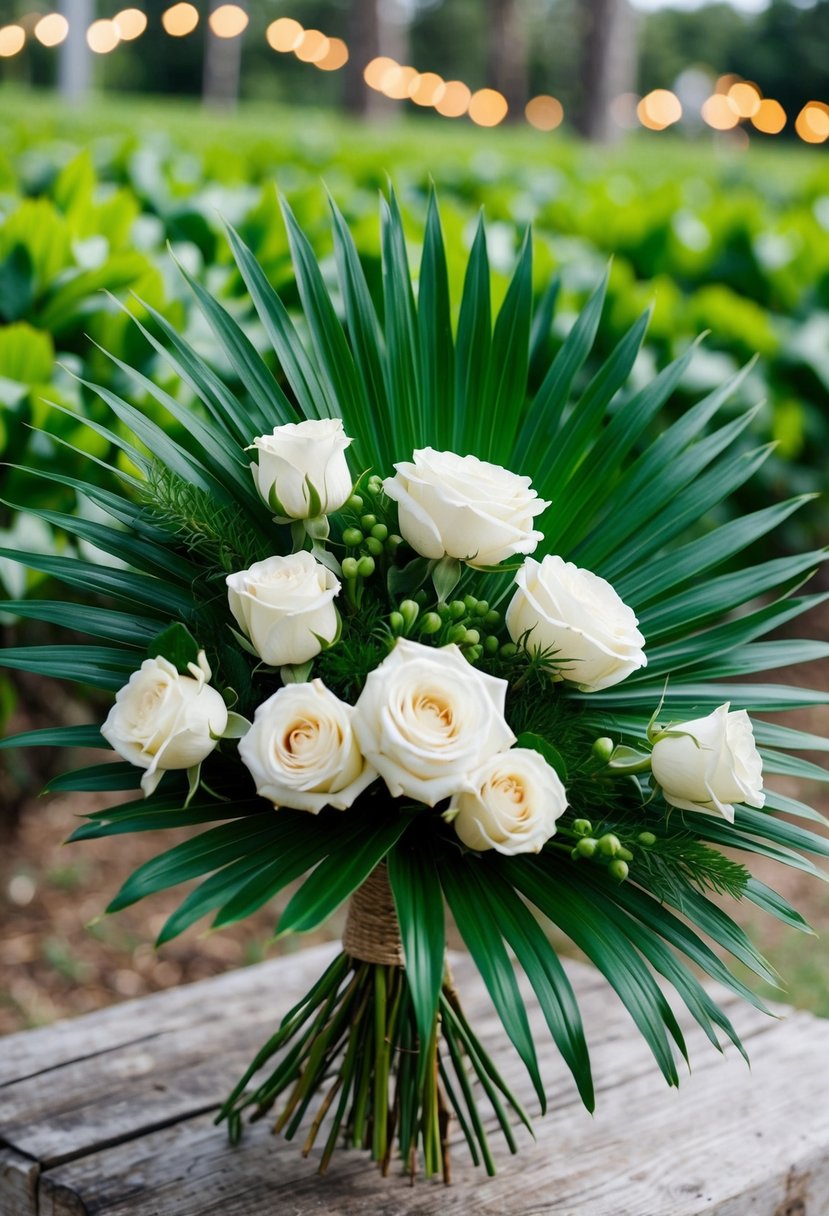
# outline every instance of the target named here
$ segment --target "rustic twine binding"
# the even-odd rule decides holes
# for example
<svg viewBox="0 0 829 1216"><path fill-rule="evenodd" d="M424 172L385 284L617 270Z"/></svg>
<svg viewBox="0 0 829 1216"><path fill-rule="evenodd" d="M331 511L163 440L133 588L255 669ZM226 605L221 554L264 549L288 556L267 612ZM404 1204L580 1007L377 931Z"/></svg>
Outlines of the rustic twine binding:
<svg viewBox="0 0 829 1216"><path fill-rule="evenodd" d="M352 957L372 964L403 966L404 960L400 931L386 864L381 862L352 896L343 937L343 949Z"/></svg>

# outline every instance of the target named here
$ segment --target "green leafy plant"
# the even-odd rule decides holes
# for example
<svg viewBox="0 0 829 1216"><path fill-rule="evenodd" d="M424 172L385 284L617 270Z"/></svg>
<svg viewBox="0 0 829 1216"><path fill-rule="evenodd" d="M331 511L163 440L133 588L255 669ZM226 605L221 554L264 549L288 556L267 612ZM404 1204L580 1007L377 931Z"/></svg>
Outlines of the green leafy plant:
<svg viewBox="0 0 829 1216"><path fill-rule="evenodd" d="M159 934L162 943L209 914L217 927L247 916L305 874L278 922L279 933L311 931L386 865L405 968L344 953L276 1030L222 1108L234 1138L248 1109L258 1118L285 1096L277 1126L294 1135L327 1077L334 1079L310 1127L309 1151L326 1111L334 1112L323 1169L341 1132L388 1168L394 1139L409 1169L421 1153L427 1174L446 1170L446 1119L454 1111L475 1160L494 1168L469 1078L476 1076L512 1149L512 1121L527 1118L475 1038L444 968L444 900L544 1105L544 1086L509 950L523 969L586 1106L594 1105L588 1049L573 989L541 925L552 921L592 960L619 996L669 1085L678 1084L677 1057L687 1054L682 1032L655 975L671 984L715 1047L723 1035L743 1050L730 1019L697 978L697 968L760 1008L761 1003L710 944L773 984L774 972L711 893L747 898L794 929L806 930L802 917L730 855L763 856L820 877L812 858L829 855L815 810L769 790L764 807L737 805L733 820L672 805L653 775L662 741L693 738L690 721L734 703L758 715L825 703L826 693L740 679L755 672L827 656L825 643L761 639L825 598L797 591L826 555L821 551L746 564L741 556L809 500L803 495L699 531L700 523L762 468L770 449L749 443L752 412L721 418L746 372L733 376L652 436L694 354L690 348L643 387L628 388L649 320L640 316L588 377L607 286L601 282L547 365L542 350L555 313L551 294L533 311L531 235L522 241L503 301L493 317L486 228L478 223L458 304L452 300L438 204L430 197L415 293L400 210L393 195L381 202L381 284L370 286L348 225L332 203L337 296L288 205L284 213L302 319L299 326L244 242L230 229L232 252L279 370L276 376L231 313L194 278L184 273L242 392L235 393L153 307L144 334L202 403L196 414L146 376L136 382L189 436L187 444L109 387L97 389L120 425L89 424L129 459L129 467L104 463L119 492L51 470L32 474L79 489L111 517L111 524L34 512L124 562L114 568L71 556L0 551L81 591L94 602L16 601L8 610L87 634L94 643L7 649L3 663L112 691L121 689L174 621L204 648L213 688L241 714L249 714L276 690L313 676L352 706L401 636L423 648L453 644L475 671L506 686L506 717L519 741L567 790L567 806L541 850L533 854L460 847L449 809L392 796L377 781L345 811L277 810L256 792L229 736L212 741L199 771L169 775L151 796L93 813L73 840L190 824L205 829L137 869L111 903L110 912L187 880L200 879ZM538 555L557 554L608 580L636 613L646 641L647 663L613 686L589 691L549 678L567 669L567 654L527 650L527 637L506 639L503 614L520 560L473 569L453 558L429 559L400 540L394 501L381 478L417 448L450 449L529 476L543 503ZM304 547L340 570L342 631L318 639L318 655L289 667L264 660L228 610L224 581L230 569ZM305 528L274 522L250 475L248 447L256 436L308 419L339 421L352 442L355 495ZM822 740L757 719L755 730L766 772L816 777L815 767L789 753L823 746ZM107 762L57 777L51 790L137 789L140 769ZM20 735L3 745L104 745L97 726Z"/></svg>

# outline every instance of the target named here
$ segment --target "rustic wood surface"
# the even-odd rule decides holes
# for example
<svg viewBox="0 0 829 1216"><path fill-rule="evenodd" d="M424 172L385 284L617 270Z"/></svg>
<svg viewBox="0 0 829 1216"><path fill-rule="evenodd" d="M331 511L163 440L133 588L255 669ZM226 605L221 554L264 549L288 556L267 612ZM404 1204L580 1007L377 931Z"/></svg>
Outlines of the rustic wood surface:
<svg viewBox="0 0 829 1216"><path fill-rule="evenodd" d="M0 1216L293 1216L327 1212L344 1216L466 1216L470 1212L514 1216L827 1216L829 1207L829 1024L801 1012L774 1020L717 991L753 1057L751 1071L730 1045L721 1058L684 1017L693 1068L678 1091L667 1090L620 1003L594 971L576 963L566 964L582 1004L597 1084L597 1115L585 1113L528 989L524 987L550 1097L550 1113L536 1122L536 1142L524 1133L518 1157L511 1158L490 1125L499 1173L492 1181L472 1167L456 1130L452 1188L420 1179L412 1187L397 1169L384 1180L360 1152L339 1152L323 1179L314 1172L319 1151L304 1159L299 1144L272 1137L264 1121L247 1130L241 1146L232 1149L211 1119L219 1100L280 1017L320 973L335 949L325 946L0 1041ZM459 957L452 964L468 1016L532 1114L535 1109L530 1087L468 959Z"/></svg>

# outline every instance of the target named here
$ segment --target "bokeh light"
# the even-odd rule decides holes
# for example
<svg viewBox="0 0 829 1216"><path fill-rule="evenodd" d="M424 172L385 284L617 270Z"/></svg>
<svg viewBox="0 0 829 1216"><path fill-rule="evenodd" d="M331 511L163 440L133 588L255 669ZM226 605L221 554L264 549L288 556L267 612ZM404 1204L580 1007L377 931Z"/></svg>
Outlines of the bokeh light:
<svg viewBox="0 0 829 1216"><path fill-rule="evenodd" d="M469 117L478 125L486 127L494 127L503 121L508 112L508 104L505 97L495 89L484 88L477 91L472 95L468 109Z"/></svg>
<svg viewBox="0 0 829 1216"><path fill-rule="evenodd" d="M799 113L795 123L795 130L800 139L807 143L818 144L825 142L829 137L829 106L817 101L810 101Z"/></svg>
<svg viewBox="0 0 829 1216"><path fill-rule="evenodd" d="M715 130L720 131L732 130L739 122L739 117L725 93L715 93L704 102L701 111L704 121Z"/></svg>
<svg viewBox="0 0 829 1216"><path fill-rule="evenodd" d="M330 49L330 39L318 29L308 29L303 32L302 37L294 51L297 58L304 62L315 63L324 59Z"/></svg>
<svg viewBox="0 0 829 1216"><path fill-rule="evenodd" d="M26 38L25 32L22 26L15 24L11 24L0 28L0 57L7 58L14 56L22 50L25 44Z"/></svg>
<svg viewBox="0 0 829 1216"><path fill-rule="evenodd" d="M435 110L444 117L453 118L460 117L467 113L471 98L471 91L465 83L457 80L446 82L442 95L435 103Z"/></svg>
<svg viewBox="0 0 829 1216"><path fill-rule="evenodd" d="M392 100L403 100L408 98L410 90L413 86L419 74L412 66L406 65L402 66L395 63L383 75L379 91Z"/></svg>
<svg viewBox="0 0 829 1216"><path fill-rule="evenodd" d="M445 82L441 76L433 72L425 72L417 76L412 82L409 89L409 98L416 104L423 107L434 106L446 90Z"/></svg>
<svg viewBox="0 0 829 1216"><path fill-rule="evenodd" d="M366 84L373 89L380 91L386 74L398 66L394 60L386 56L380 56L371 60L366 66L363 72L363 77Z"/></svg>
<svg viewBox="0 0 829 1216"><path fill-rule="evenodd" d="M118 28L112 19L100 19L93 22L89 27L86 34L86 40L90 50L97 54L107 54L115 50L121 40Z"/></svg>
<svg viewBox="0 0 829 1216"><path fill-rule="evenodd" d="M720 76L716 81L714 88L715 94L727 94L732 86L742 79L734 73L727 73Z"/></svg>
<svg viewBox="0 0 829 1216"><path fill-rule="evenodd" d="M315 62L316 67L325 71L334 71L340 69L348 62L349 52L346 44L342 39L334 37L329 39L329 50L323 58Z"/></svg>
<svg viewBox="0 0 829 1216"><path fill-rule="evenodd" d="M756 129L763 133L772 135L777 134L785 127L787 119L786 114L782 106L778 101L771 99L763 99L756 112L751 116L751 120Z"/></svg>
<svg viewBox="0 0 829 1216"><path fill-rule="evenodd" d="M51 13L40 18L34 28L34 34L37 40L45 47L54 47L63 42L67 36L69 27L67 19L61 13Z"/></svg>
<svg viewBox="0 0 829 1216"><path fill-rule="evenodd" d="M760 91L756 85L748 81L737 81L729 87L727 94L728 100L740 118L751 118L759 110L762 100Z"/></svg>
<svg viewBox="0 0 829 1216"><path fill-rule="evenodd" d="M273 50L285 53L292 51L298 46L302 39L304 33L304 29L301 23L291 18L281 17L270 23L266 31L266 39L269 45Z"/></svg>
<svg viewBox="0 0 829 1216"><path fill-rule="evenodd" d="M139 37L145 32L147 25L147 18L144 12L136 8L127 8L116 14L113 20L116 25L121 41L131 41Z"/></svg>
<svg viewBox="0 0 829 1216"><path fill-rule="evenodd" d="M216 37L228 39L237 37L242 34L249 24L249 17L243 8L236 4L228 3L219 6L211 12L208 20L211 31Z"/></svg>
<svg viewBox="0 0 829 1216"><path fill-rule="evenodd" d="M162 25L167 34L174 37L186 36L195 30L199 20L199 14L194 5L183 0L168 8L162 15Z"/></svg>
<svg viewBox="0 0 829 1216"><path fill-rule="evenodd" d="M556 129L561 124L564 115L563 106L557 98L549 95L539 95L530 99L525 108L525 115L529 123L538 130L549 131Z"/></svg>
<svg viewBox="0 0 829 1216"><path fill-rule="evenodd" d="M677 122L682 117L682 106L677 96L669 90L663 89L656 89L645 95L637 105L637 116L642 125L649 129L660 131Z"/></svg>

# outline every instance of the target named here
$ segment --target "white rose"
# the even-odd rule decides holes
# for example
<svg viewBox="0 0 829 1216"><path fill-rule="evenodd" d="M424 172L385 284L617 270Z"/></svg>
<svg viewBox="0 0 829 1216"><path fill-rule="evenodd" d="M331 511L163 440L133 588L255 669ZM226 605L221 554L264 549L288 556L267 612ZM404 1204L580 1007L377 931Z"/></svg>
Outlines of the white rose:
<svg viewBox="0 0 829 1216"><path fill-rule="evenodd" d="M745 710L730 712L726 702L707 716L672 726L668 735L655 741L651 759L652 771L668 803L679 808L721 816L730 822L734 821L734 802L741 802L758 808L764 805L761 757L756 748L750 719Z"/></svg>
<svg viewBox="0 0 829 1216"><path fill-rule="evenodd" d="M400 638L389 656L369 675L356 707L354 726L363 754L377 770L394 797L405 796L432 805L462 790L475 791L474 773L487 758L510 747L516 739L503 716L507 682L483 673L470 666L456 645L434 648Z"/></svg>
<svg viewBox="0 0 829 1216"><path fill-rule="evenodd" d="M239 743L240 756L253 777L258 793L279 806L318 813L327 804L341 810L350 807L356 798L376 777L374 770L364 762L352 728L353 707L340 700L317 678L314 682L284 686L257 708L251 728Z"/></svg>
<svg viewBox="0 0 829 1216"><path fill-rule="evenodd" d="M263 661L273 666L303 663L319 653L324 643L330 643L336 637L339 626L338 614L333 602L341 587L335 575L306 551L284 557L274 556L227 577L229 606L241 629Z"/></svg>
<svg viewBox="0 0 829 1216"><path fill-rule="evenodd" d="M518 589L508 607L505 620L511 638L531 650L550 651L557 677L575 683L583 692L594 692L616 684L647 663L643 650L645 639L639 631L637 618L606 580L557 556L549 555L540 563L529 557L515 577Z"/></svg>
<svg viewBox="0 0 829 1216"><path fill-rule="evenodd" d="M305 420L276 427L271 435L257 436L252 446L257 449L259 463L250 465L260 494L282 522L332 514L341 508L351 495L353 483L344 452L352 441L344 432L340 419Z"/></svg>
<svg viewBox="0 0 829 1216"><path fill-rule="evenodd" d="M189 664L190 676L182 675L171 662L162 657L146 659L116 695L116 700L101 729L102 734L118 754L131 763L147 770L141 780L141 787L146 797L154 791L165 771L186 769L199 764L213 751L218 738L227 728L228 712L221 695L207 683L211 674L203 650L196 663Z"/></svg>
<svg viewBox="0 0 829 1216"><path fill-rule="evenodd" d="M414 452L412 461L395 464L396 476L383 481L385 493L398 503L400 533L419 555L436 560L447 555L478 566L495 565L516 554L527 554L534 551L543 534L533 529L534 519L550 505L539 498L531 486L530 478L519 476L499 466L468 456L426 448Z"/></svg>
<svg viewBox="0 0 829 1216"><path fill-rule="evenodd" d="M556 821L567 808L567 796L559 776L536 750L514 748L504 753L491 757L475 775L476 793L460 793L454 798L447 814L462 842L470 848L479 851L494 849L508 855L529 852L537 853L556 832Z"/></svg>

